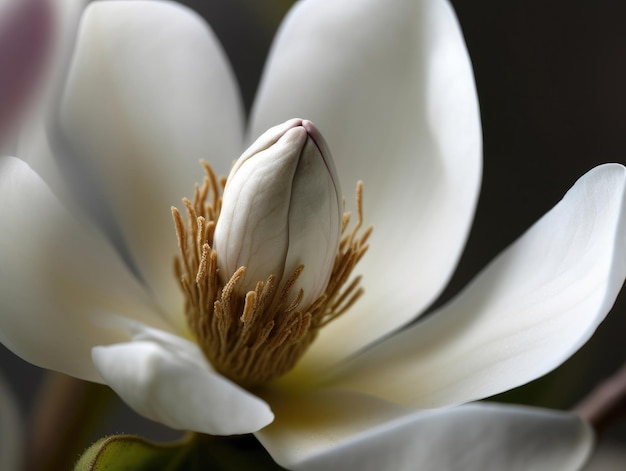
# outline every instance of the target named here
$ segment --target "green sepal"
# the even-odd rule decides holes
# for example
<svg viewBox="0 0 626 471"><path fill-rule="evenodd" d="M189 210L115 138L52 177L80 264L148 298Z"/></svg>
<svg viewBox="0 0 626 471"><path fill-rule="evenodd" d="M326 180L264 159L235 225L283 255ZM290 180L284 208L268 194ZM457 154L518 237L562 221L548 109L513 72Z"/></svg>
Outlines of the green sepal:
<svg viewBox="0 0 626 471"><path fill-rule="evenodd" d="M75 465L74 471L139 471L158 470L162 471L229 470L252 469L256 470L275 471L283 469L274 462L263 448L252 436L230 437L214 437L190 433L178 441L170 443L154 443L140 437L129 435L117 435L102 438L88 448Z"/></svg>
<svg viewBox="0 0 626 471"><path fill-rule="evenodd" d="M165 471L171 471L182 469L180 466L188 454L192 444L191 435L173 443L154 443L140 437L129 435L115 435L102 438L88 448L80 458L74 467L74 471L101 471L148 470L161 469Z"/></svg>

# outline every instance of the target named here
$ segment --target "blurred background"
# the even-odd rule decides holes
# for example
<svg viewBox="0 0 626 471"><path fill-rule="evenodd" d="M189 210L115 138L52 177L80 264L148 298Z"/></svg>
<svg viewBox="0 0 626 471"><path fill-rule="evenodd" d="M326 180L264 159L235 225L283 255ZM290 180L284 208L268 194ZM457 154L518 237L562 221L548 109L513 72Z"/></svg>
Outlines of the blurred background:
<svg viewBox="0 0 626 471"><path fill-rule="evenodd" d="M578 177L594 166L606 162L626 162L626 50L626 3L608 0L589 2L570 0L476 0L470 1L453 1L473 64L482 117L484 140L484 177L475 222L458 269L438 303L450 298L496 255L557 202ZM611 313L591 341L570 360L548 376L495 399L565 409L570 408L596 384L626 362L626 295L621 295ZM246 105L250 106L272 36L292 0L237 0L221 1L189 0L184 2L204 16L222 41L240 83ZM0 370L15 388L25 418L31 413L42 377L42 370L25 363L0 346ZM137 433L156 439L177 436L135 415L121 404L116 403L104 424L92 432L94 438L109 433ZM626 428L626 423L612 431L607 440L626 449Z"/></svg>

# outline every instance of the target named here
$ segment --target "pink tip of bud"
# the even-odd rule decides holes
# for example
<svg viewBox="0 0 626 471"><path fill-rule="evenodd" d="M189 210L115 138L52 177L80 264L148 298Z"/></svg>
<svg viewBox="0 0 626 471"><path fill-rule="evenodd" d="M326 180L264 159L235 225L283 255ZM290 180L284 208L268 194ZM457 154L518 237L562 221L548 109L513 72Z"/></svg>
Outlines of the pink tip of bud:
<svg viewBox="0 0 626 471"><path fill-rule="evenodd" d="M9 2L0 11L0 144L19 119L22 114L30 96L32 95L44 72L47 59L51 51L54 18L50 0L14 0Z"/></svg>

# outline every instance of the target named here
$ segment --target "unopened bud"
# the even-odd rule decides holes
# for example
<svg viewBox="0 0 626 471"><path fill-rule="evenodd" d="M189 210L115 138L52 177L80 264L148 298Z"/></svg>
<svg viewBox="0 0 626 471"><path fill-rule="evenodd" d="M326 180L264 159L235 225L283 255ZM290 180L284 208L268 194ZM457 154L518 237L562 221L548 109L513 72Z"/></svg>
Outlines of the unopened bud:
<svg viewBox="0 0 626 471"><path fill-rule="evenodd" d="M292 119L265 132L244 152L231 171L223 195L223 202L214 237L214 247L218 255L219 275L227 281L239 267L246 267L244 278L236 288L240 293L253 290L259 281L264 281L271 275L276 276L279 289L291 278L300 265L304 267L291 291L295 294L302 290L303 296L300 305L304 308L314 302L324 291L328 283L339 244L342 216L342 195L334 165L326 144L320 133L309 120Z"/></svg>

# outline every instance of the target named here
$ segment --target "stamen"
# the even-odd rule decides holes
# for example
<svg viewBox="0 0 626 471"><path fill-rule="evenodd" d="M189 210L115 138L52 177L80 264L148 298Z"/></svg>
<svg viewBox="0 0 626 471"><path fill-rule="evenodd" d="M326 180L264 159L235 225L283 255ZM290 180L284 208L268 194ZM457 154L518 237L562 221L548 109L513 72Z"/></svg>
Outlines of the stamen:
<svg viewBox="0 0 626 471"><path fill-rule="evenodd" d="M290 370L314 340L319 329L339 316L354 304L364 291L360 287L360 276L349 281L351 272L368 248L367 241L372 228L361 231L363 220L362 198L363 184L358 181L356 193L357 222L349 233L350 214L345 211L342 222L342 236L327 288L323 294L309 306L302 306L304 291L293 292L297 280L306 266L298 266L279 291L276 274L258 281L254 290L240 296L236 288L247 269L241 266L224 284L218 275L216 251L212 248L215 227L222 205L221 195L226 183L224 177L218 180L209 165L203 161L202 165L206 173L202 185L195 185L193 201L182 199L188 216L186 225L178 209L171 208L179 247L179 254L174 263L174 271L185 297L185 313L189 327L202 350L214 367L224 375L245 387L255 387L281 375Z"/></svg>

